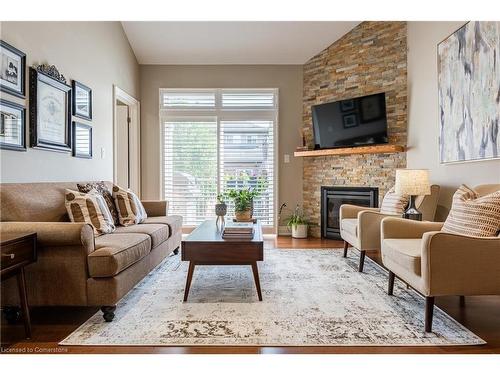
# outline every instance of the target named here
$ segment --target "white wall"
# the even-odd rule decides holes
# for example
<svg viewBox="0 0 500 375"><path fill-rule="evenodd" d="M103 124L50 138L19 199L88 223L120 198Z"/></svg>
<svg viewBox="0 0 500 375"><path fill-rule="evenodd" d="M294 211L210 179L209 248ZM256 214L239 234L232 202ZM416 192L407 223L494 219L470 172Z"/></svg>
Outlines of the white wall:
<svg viewBox="0 0 500 375"><path fill-rule="evenodd" d="M119 22L1 22L0 27L0 38L27 54L27 68L33 64L46 63L55 65L68 81L75 79L92 88L93 92L93 159L74 158L69 154L28 148L27 152L1 150L1 182L68 181L113 179L113 111L112 89L115 84L135 97L139 96L139 67L127 39ZM28 98L23 100L1 93L2 98L25 104L28 110ZM100 149L105 148L105 157L101 160ZM28 71L26 77L28 82Z"/></svg>
<svg viewBox="0 0 500 375"><path fill-rule="evenodd" d="M451 204L451 198L457 187L461 184L466 184L472 187L476 185L487 183L500 183L500 160L495 160L441 165L439 159L439 149L438 140L439 134L437 64L437 45L448 36L462 26L466 22L408 22L408 71L409 105L408 144L407 162L408 168L426 168L430 170L431 180L442 187L438 210L437 220L444 219Z"/></svg>
<svg viewBox="0 0 500 375"><path fill-rule="evenodd" d="M286 202L288 207L292 208L302 201L302 158L293 158L293 153L301 141L299 131L302 125L302 65L297 65L141 65L140 70L141 92L141 154L142 176L142 197L146 199L157 199L161 197L160 186L160 156L159 92L159 88L279 88L279 132L278 136L279 148L279 204ZM284 154L290 154L290 163L284 163Z"/></svg>

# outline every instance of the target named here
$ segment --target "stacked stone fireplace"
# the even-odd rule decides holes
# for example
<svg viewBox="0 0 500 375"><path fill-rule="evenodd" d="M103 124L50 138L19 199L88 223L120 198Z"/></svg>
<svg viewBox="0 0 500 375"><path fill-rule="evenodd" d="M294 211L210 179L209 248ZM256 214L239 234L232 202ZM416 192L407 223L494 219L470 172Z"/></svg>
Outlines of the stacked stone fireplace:
<svg viewBox="0 0 500 375"><path fill-rule="evenodd" d="M303 131L309 148L314 146L312 130L311 106L328 102L385 92L389 143L406 146L407 124L407 63L406 22L363 22L329 47L315 56L304 65L303 117L304 126ZM348 155L304 157L303 164L303 199L304 211L311 223L310 235L317 237L321 237L321 186L341 186L378 187L378 201L394 185L396 168L406 168L406 152L382 154Z"/></svg>

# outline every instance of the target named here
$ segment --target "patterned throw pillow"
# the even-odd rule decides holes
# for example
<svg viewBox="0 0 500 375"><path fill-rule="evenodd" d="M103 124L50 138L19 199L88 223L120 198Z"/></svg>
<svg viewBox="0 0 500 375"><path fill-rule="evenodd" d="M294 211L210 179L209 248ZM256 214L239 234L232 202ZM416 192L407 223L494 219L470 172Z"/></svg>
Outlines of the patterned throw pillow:
<svg viewBox="0 0 500 375"><path fill-rule="evenodd" d="M408 205L409 200L409 196L405 195L396 194L393 186L386 194L383 199L380 210L380 212L384 214L397 215L402 215Z"/></svg>
<svg viewBox="0 0 500 375"><path fill-rule="evenodd" d="M113 197L111 193L104 182L102 181L100 182L94 182L83 184L77 184L78 189L80 192L87 193L93 189L100 193L103 197L113 218L113 221L115 225L119 224L118 212L117 211Z"/></svg>
<svg viewBox="0 0 500 375"><path fill-rule="evenodd" d="M115 185L113 188L113 196L118 211L119 221L120 225L127 226L144 222L147 217L146 211L145 210L137 195L130 190L126 190Z"/></svg>
<svg viewBox="0 0 500 375"><path fill-rule="evenodd" d="M500 190L496 192L480 197L475 191L462 184L454 195L450 212L442 228L443 232L479 237L492 237L497 235L500 229Z"/></svg>
<svg viewBox="0 0 500 375"><path fill-rule="evenodd" d="M99 235L113 232L115 228L112 216L102 195L99 194L96 190L92 190L88 193L84 193L66 189L65 198L65 204L69 217L72 222L83 222L92 225L95 235L99 236Z"/></svg>

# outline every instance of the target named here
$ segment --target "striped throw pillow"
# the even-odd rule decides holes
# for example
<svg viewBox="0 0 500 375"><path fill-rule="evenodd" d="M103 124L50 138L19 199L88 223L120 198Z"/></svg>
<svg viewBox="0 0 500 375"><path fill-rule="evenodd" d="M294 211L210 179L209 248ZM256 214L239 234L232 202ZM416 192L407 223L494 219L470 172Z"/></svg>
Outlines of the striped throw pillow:
<svg viewBox="0 0 500 375"><path fill-rule="evenodd" d="M65 198L65 204L69 217L72 222L82 222L90 224L93 227L95 236L113 232L115 229L113 218L103 197L96 190L92 190L86 193L66 189Z"/></svg>
<svg viewBox="0 0 500 375"><path fill-rule="evenodd" d="M462 184L454 194L451 209L442 229L443 232L458 234L467 236L484 237L490 237L497 236L500 229L500 190L490 194L480 197L475 191Z"/></svg>
<svg viewBox="0 0 500 375"><path fill-rule="evenodd" d="M405 195L395 194L395 187L392 187L385 195L381 205L380 212L384 214L397 215L402 215L408 205L409 200L409 196Z"/></svg>
<svg viewBox="0 0 500 375"><path fill-rule="evenodd" d="M146 212L142 204L136 194L130 190L131 189L126 190L115 185L113 188L113 198L114 198L118 213L120 225L124 226L128 226L144 222L147 217Z"/></svg>
<svg viewBox="0 0 500 375"><path fill-rule="evenodd" d="M102 195L104 199L113 218L115 225L119 224L118 215L114 200L111 193L108 189L104 181L98 182L91 182L83 184L77 184L78 189L80 192L87 193L94 189L95 190Z"/></svg>

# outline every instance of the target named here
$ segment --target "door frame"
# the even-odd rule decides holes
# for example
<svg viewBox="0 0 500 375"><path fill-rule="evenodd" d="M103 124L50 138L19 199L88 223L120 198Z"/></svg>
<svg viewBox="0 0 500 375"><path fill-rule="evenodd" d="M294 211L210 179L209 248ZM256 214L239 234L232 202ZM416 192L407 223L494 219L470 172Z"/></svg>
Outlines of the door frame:
<svg viewBox="0 0 500 375"><path fill-rule="evenodd" d="M117 115L116 111L117 101L120 101L128 106L130 120L129 127L129 132L136 133L136 141L129 144L129 152L131 165L129 167L129 177L131 189L141 198L141 154L140 131L140 102L135 98L117 86L113 84L113 182L116 183L117 179L117 164L118 162L116 153L117 149ZM135 170L137 175L133 175Z"/></svg>

